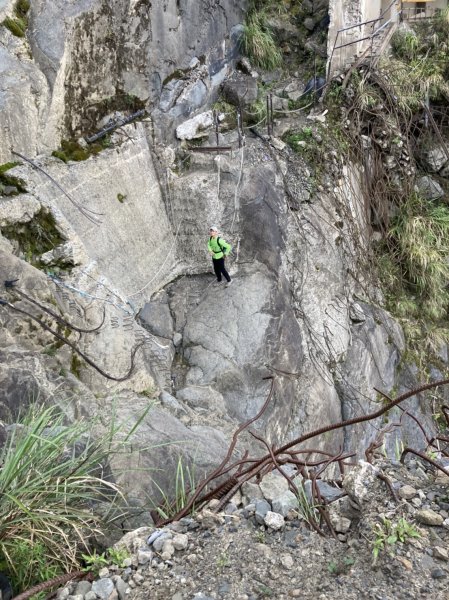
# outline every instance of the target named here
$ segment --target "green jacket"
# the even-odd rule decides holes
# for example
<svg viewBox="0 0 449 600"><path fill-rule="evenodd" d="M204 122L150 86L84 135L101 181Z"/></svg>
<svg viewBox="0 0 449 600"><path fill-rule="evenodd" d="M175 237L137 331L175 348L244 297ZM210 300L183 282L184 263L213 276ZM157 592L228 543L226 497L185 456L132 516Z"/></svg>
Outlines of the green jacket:
<svg viewBox="0 0 449 600"><path fill-rule="evenodd" d="M228 256L231 250L231 245L226 242L223 238L218 236L216 237L210 237L208 243L208 250L213 252L213 259L219 259L224 256ZM216 241L219 240L219 243Z"/></svg>

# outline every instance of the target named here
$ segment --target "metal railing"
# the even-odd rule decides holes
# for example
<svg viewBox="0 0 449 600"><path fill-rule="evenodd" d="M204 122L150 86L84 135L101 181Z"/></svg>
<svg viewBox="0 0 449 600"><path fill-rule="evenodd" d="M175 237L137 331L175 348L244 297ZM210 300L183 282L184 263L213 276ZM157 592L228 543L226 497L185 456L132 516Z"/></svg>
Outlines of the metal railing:
<svg viewBox="0 0 449 600"><path fill-rule="evenodd" d="M335 71L344 67L346 67L348 63L352 64L370 46L373 55L374 47L374 40L382 35L391 24L396 23L400 12L396 13L394 9L398 4L397 0L392 0L388 7L382 12L378 18L365 21L337 30L331 54L328 63L328 81ZM360 37L346 41L349 36L348 32L354 31L358 28ZM349 56L346 50L357 45L355 54ZM387 14L392 12L395 13L385 20ZM367 45L362 43L370 41Z"/></svg>
<svg viewBox="0 0 449 600"><path fill-rule="evenodd" d="M428 6L422 7L404 7L401 1L400 18L401 21L405 20L410 21L418 21L424 19L431 19L440 16L442 12L442 8L436 8Z"/></svg>

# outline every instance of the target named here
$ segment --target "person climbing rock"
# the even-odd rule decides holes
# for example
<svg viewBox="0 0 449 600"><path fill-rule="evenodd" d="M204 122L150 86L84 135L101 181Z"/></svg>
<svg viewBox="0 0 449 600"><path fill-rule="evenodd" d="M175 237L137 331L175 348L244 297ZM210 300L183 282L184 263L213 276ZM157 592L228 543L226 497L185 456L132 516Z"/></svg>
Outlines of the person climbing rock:
<svg viewBox="0 0 449 600"><path fill-rule="evenodd" d="M209 231L208 251L212 254L212 260L215 274L217 278L217 283L222 282L222 274L227 281L226 286L227 288L232 282L232 281L225 267L225 257L228 256L231 250L231 245L218 236L218 227L212 226Z"/></svg>

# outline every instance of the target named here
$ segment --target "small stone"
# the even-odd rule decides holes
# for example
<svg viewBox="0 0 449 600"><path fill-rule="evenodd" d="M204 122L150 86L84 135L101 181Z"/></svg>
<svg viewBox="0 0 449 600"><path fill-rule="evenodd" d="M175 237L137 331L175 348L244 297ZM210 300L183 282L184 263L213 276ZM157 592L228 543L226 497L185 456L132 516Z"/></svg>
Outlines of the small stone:
<svg viewBox="0 0 449 600"><path fill-rule="evenodd" d="M168 559L172 557L175 552L175 549L172 540L166 540L162 548L162 554L168 555ZM167 558L166 558L162 560L167 560Z"/></svg>
<svg viewBox="0 0 449 600"><path fill-rule="evenodd" d="M184 534L176 534L173 539L172 542L174 549L179 551L187 549L188 545L188 536Z"/></svg>
<svg viewBox="0 0 449 600"><path fill-rule="evenodd" d="M205 529L213 529L219 526L224 524L224 518L220 515L213 512L213 511L206 508L201 511L202 512L198 514L197 518L201 525Z"/></svg>
<svg viewBox="0 0 449 600"><path fill-rule="evenodd" d="M242 495L252 501L255 499L262 499L263 497L262 491L258 485L250 482L245 482L242 486Z"/></svg>
<svg viewBox="0 0 449 600"><path fill-rule="evenodd" d="M449 560L449 554L447 549L439 546L437 546L433 548L433 556L438 559L442 560L447 561Z"/></svg>
<svg viewBox="0 0 449 600"><path fill-rule="evenodd" d="M266 526L274 530L278 530L282 529L285 525L285 521L283 516L277 513L271 512L273 511L268 511L265 517L264 521Z"/></svg>
<svg viewBox="0 0 449 600"><path fill-rule="evenodd" d="M231 588L231 584L227 581L223 581L225 582L221 582L218 587L218 593L220 596L224 596L229 594Z"/></svg>
<svg viewBox="0 0 449 600"><path fill-rule="evenodd" d="M288 490L288 482L283 476L276 472L272 472L274 473L270 473L263 478L259 485L264 497L268 502L272 502L276 498L280 496Z"/></svg>
<svg viewBox="0 0 449 600"><path fill-rule="evenodd" d="M129 588L125 582L121 577L117 577L115 581L116 591L117 589L118 595L120 600L125 600L128 592L129 592Z"/></svg>
<svg viewBox="0 0 449 600"><path fill-rule="evenodd" d="M256 543L253 548L256 553L261 555L265 560L271 558L273 554L271 547L265 544L261 543Z"/></svg>
<svg viewBox="0 0 449 600"><path fill-rule="evenodd" d="M165 541L173 538L173 533L169 531L165 531L153 541L153 547L156 552L161 552L164 545Z"/></svg>
<svg viewBox="0 0 449 600"><path fill-rule="evenodd" d="M107 578L103 578L94 582L92 585L92 590L100 600L108 600L110 596L115 589L114 584L111 579Z"/></svg>
<svg viewBox="0 0 449 600"><path fill-rule="evenodd" d="M84 597L85 594L91 590L92 584L88 581L81 581L77 583L75 590L75 595L80 595Z"/></svg>
<svg viewBox="0 0 449 600"><path fill-rule="evenodd" d="M407 559L403 557L397 555L396 560L399 562L404 566L406 570L411 571L413 570L413 566L411 562Z"/></svg>
<svg viewBox="0 0 449 600"><path fill-rule="evenodd" d="M298 500L295 494L288 490L283 494L273 500L272 505L273 511L278 513L285 517L286 517L291 510L297 509L298 504Z"/></svg>
<svg viewBox="0 0 449 600"><path fill-rule="evenodd" d="M435 526L441 526L444 520L442 516L438 513L430 509L423 509L416 512L416 520L421 523L426 525Z"/></svg>
<svg viewBox="0 0 449 600"><path fill-rule="evenodd" d="M399 489L398 494L400 498L407 500L409 500L415 497L417 493L416 489L409 485L404 485Z"/></svg>
<svg viewBox="0 0 449 600"><path fill-rule="evenodd" d="M65 600L70 594L70 590L66 587L63 588L57 591L57 596L56 594L57 600Z"/></svg>
<svg viewBox="0 0 449 600"><path fill-rule="evenodd" d="M281 555L280 560L281 565L286 569L288 570L292 568L294 564L294 561L291 555L287 554L283 554L285 555Z"/></svg>
<svg viewBox="0 0 449 600"><path fill-rule="evenodd" d="M149 549L140 549L137 554L137 556L138 564L141 565L146 564L152 560L153 556L153 552Z"/></svg>
<svg viewBox="0 0 449 600"><path fill-rule="evenodd" d="M264 520L267 514L271 509L270 503L263 499L255 501L255 519L258 524L264 524Z"/></svg>
<svg viewBox="0 0 449 600"><path fill-rule="evenodd" d="M434 568L431 572L431 577L434 579L440 579L445 578L447 577L447 573L443 570L439 568L435 569Z"/></svg>
<svg viewBox="0 0 449 600"><path fill-rule="evenodd" d="M330 516L332 525L337 533L343 533L341 534L347 533L351 525L351 520L343 516L332 513Z"/></svg>
<svg viewBox="0 0 449 600"><path fill-rule="evenodd" d="M88 591L84 596L84 600L97 600L97 596L96 596L95 592L91 591Z"/></svg>

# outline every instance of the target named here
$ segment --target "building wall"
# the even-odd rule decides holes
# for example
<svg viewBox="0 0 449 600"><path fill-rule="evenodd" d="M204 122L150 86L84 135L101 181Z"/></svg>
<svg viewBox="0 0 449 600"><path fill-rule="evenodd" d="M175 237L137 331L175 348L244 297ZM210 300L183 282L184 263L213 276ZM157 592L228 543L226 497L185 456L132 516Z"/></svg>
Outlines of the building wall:
<svg viewBox="0 0 449 600"><path fill-rule="evenodd" d="M448 7L448 0L427 0L425 3L426 15L430 16L437 10L443 10ZM418 2L403 2L403 6L406 16L407 12L407 9L414 9L419 6L424 4ZM412 14L412 10L409 10L407 14Z"/></svg>
<svg viewBox="0 0 449 600"><path fill-rule="evenodd" d="M369 37L373 32L373 28L378 28L389 20L396 22L402 3L405 18L412 13L407 13L407 8L416 8L418 2L406 2L387 0L329 0L330 23L328 41L328 77L332 77L342 71L346 71L349 66L362 54L370 43ZM429 0L426 4L426 13L430 15L434 13L436 9L443 9L447 8L449 0ZM383 18L381 22L367 24L366 22L379 18L382 13ZM363 40L358 43L347 45L358 40ZM365 25L349 28L360 23Z"/></svg>

